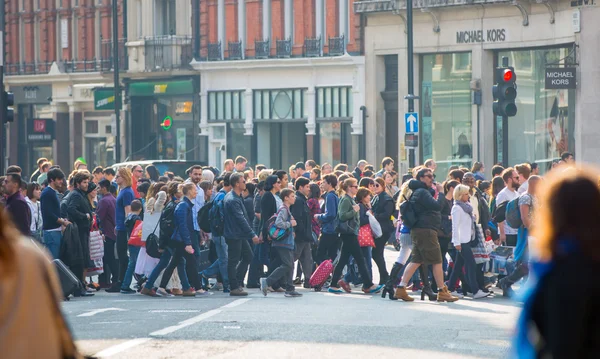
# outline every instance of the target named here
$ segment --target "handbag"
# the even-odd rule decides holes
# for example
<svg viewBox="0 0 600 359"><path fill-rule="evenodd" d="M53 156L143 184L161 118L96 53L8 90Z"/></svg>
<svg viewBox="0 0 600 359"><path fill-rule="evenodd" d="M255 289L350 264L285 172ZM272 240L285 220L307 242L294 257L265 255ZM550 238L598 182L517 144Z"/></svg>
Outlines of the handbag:
<svg viewBox="0 0 600 359"><path fill-rule="evenodd" d="M355 234L356 232L355 230L358 225L356 220L354 217L346 221L339 221L337 227L337 232L340 234Z"/></svg>
<svg viewBox="0 0 600 359"><path fill-rule="evenodd" d="M369 219L369 224L374 238L378 238L382 237L383 233L380 223L377 220L372 213L368 212L367 211L367 215Z"/></svg>
<svg viewBox="0 0 600 359"><path fill-rule="evenodd" d="M159 238L156 234L156 231L160 223L160 219L156 225L153 231L148 236L146 239L146 252L150 257L155 258L160 258L162 254L159 250Z"/></svg>
<svg viewBox="0 0 600 359"><path fill-rule="evenodd" d="M371 225L367 224L360 227L358 236L358 240L360 247L375 247L374 238L374 234L373 236Z"/></svg>
<svg viewBox="0 0 600 359"><path fill-rule="evenodd" d="M477 224L475 226L475 237L474 241L476 241L475 246L472 246L472 250L473 254L476 264L480 264L484 263L489 262L490 258L490 253L488 249L485 244L485 238L483 234L483 230L481 225ZM471 240L470 245L472 241Z"/></svg>
<svg viewBox="0 0 600 359"><path fill-rule="evenodd" d="M138 247L142 247L144 246L144 242L142 240L142 232L143 222L139 220L137 220L134 225L133 229L130 236L129 235L128 245L136 246Z"/></svg>
<svg viewBox="0 0 600 359"><path fill-rule="evenodd" d="M92 225L90 232L89 242L90 258L92 261L101 260L104 256L104 241L101 233L98 228L96 216L94 214Z"/></svg>

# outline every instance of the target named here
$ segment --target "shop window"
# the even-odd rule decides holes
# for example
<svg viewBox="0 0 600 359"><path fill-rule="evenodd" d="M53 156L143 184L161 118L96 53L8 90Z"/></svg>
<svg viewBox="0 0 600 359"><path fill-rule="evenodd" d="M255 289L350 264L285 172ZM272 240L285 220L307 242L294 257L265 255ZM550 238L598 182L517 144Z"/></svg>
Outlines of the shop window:
<svg viewBox="0 0 600 359"><path fill-rule="evenodd" d="M317 106L316 110L318 119L351 119L353 115L352 88L350 87L326 87L324 88L316 88L316 96Z"/></svg>
<svg viewBox="0 0 600 359"><path fill-rule="evenodd" d="M470 88L471 72L471 53L449 53L447 54L435 54L422 56L422 77L421 92L422 96L421 107L421 157L423 161L432 158L438 163L438 171L445 174L451 165L463 165L470 168L472 160L472 151L471 92Z"/></svg>
<svg viewBox="0 0 600 359"><path fill-rule="evenodd" d="M352 144L351 123L329 122L318 123L318 132L319 140L318 145L320 154L319 159L320 163L329 163L335 166L336 164L343 163L353 163L356 161L352 157Z"/></svg>
<svg viewBox="0 0 600 359"><path fill-rule="evenodd" d="M252 155L252 141L254 136L245 136L245 130L242 123L229 123L227 131L227 154L228 158L234 158L239 155L243 155L250 163L254 163L253 161L254 159Z"/></svg>
<svg viewBox="0 0 600 359"><path fill-rule="evenodd" d="M238 91L230 91L208 92L208 107L209 121L243 121L245 118L245 98L243 89Z"/></svg>
<svg viewBox="0 0 600 359"><path fill-rule="evenodd" d="M518 92L516 100L518 111L516 116L509 119L508 128L503 130L500 120L496 127L497 149L497 160L501 161L505 155L509 166L525 162L537 162L542 173L550 169L553 161L558 160L563 152L574 150L573 135L575 112L575 99L576 89L545 90L545 68L555 66L568 66L571 60L572 47L533 49L525 50L503 51L497 52L497 63L501 64L504 56L508 57L510 66L514 66L517 77ZM502 130L508 131L508 154L502 153Z"/></svg>
<svg viewBox="0 0 600 359"><path fill-rule="evenodd" d="M254 98L254 120L297 120L305 118L305 89L284 89L282 90L255 90L253 94Z"/></svg>
<svg viewBox="0 0 600 359"><path fill-rule="evenodd" d="M94 120L87 120L89 121L85 121L85 130L86 134L97 134L98 132L98 121Z"/></svg>

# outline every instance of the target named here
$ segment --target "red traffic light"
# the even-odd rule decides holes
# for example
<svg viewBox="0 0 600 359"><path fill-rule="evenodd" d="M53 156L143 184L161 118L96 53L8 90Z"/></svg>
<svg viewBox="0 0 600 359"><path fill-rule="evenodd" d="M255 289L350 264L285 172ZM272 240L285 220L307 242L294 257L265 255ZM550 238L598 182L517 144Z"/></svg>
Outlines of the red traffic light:
<svg viewBox="0 0 600 359"><path fill-rule="evenodd" d="M504 72L503 76L504 82L508 82L512 80L514 77L514 73L513 71L509 69L505 69Z"/></svg>

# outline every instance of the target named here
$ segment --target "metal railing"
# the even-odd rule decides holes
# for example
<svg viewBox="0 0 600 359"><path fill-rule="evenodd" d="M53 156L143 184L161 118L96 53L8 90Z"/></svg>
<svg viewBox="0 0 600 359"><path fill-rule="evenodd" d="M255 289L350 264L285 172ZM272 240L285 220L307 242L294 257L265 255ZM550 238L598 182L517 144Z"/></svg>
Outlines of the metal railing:
<svg viewBox="0 0 600 359"><path fill-rule="evenodd" d="M93 58L95 59L85 59L81 60L77 59L66 60L62 60L59 65L64 73L70 73L93 72L100 72L102 67L102 60Z"/></svg>
<svg viewBox="0 0 600 359"><path fill-rule="evenodd" d="M343 34L342 36L338 37L329 37L328 42L329 43L328 50L328 54L331 56L339 56L344 55L346 51L345 44L345 39Z"/></svg>
<svg viewBox="0 0 600 359"><path fill-rule="evenodd" d="M243 58L242 53L242 42L241 40L237 42L228 42L228 59L233 60L240 60Z"/></svg>
<svg viewBox="0 0 600 359"><path fill-rule="evenodd" d="M189 63L193 60L192 36L168 35L162 36L158 36L146 37L144 46L145 54L145 67L147 71L161 71L186 68L190 67Z"/></svg>
<svg viewBox="0 0 600 359"><path fill-rule="evenodd" d="M263 41L255 40L255 58L258 59L267 59L270 55L270 41L271 40L267 39Z"/></svg>
<svg viewBox="0 0 600 359"><path fill-rule="evenodd" d="M53 62L44 62L28 63L22 62L24 63L11 63L5 64L5 73L7 76L18 75L45 74L49 72Z"/></svg>
<svg viewBox="0 0 600 359"><path fill-rule="evenodd" d="M317 38L306 38L304 42L304 56L307 57L317 57L321 56L321 38L319 37Z"/></svg>
<svg viewBox="0 0 600 359"><path fill-rule="evenodd" d="M114 66L113 59L114 53L113 40L101 40L101 50L100 57L101 67L101 71L112 71ZM128 67L126 52L127 50L125 46L126 39L118 39L119 71L126 71Z"/></svg>
<svg viewBox="0 0 600 359"><path fill-rule="evenodd" d="M218 61L222 60L221 42L220 41L216 43L208 43L207 51L208 53L208 61Z"/></svg>
<svg viewBox="0 0 600 359"><path fill-rule="evenodd" d="M279 58L289 58L291 57L292 49L292 43L291 39L286 39L288 40L276 40L276 56Z"/></svg>

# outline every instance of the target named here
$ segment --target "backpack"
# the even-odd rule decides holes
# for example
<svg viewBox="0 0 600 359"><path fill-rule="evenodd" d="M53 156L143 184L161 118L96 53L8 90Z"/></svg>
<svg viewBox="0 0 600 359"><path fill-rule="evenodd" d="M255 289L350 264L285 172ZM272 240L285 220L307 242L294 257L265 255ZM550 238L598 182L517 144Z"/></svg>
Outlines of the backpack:
<svg viewBox="0 0 600 359"><path fill-rule="evenodd" d="M509 226L513 228L520 228L523 224L521 217L519 205L519 197L518 197L510 201L509 201L506 207L506 221Z"/></svg>
<svg viewBox="0 0 600 359"><path fill-rule="evenodd" d="M161 215L159 222L160 229L159 234L160 238L162 242L168 242L172 237L175 230L175 222L174 213L176 208L176 204L174 201L170 201L164 209Z"/></svg>
<svg viewBox="0 0 600 359"><path fill-rule="evenodd" d="M223 236L224 230L224 210L223 205L224 197L217 200L213 200L212 203L213 203L209 211L209 221L211 225L212 234L219 237Z"/></svg>
<svg viewBox="0 0 600 359"><path fill-rule="evenodd" d="M417 218L413 202L409 199L403 196L405 200L400 206L400 216L404 225L409 228L412 228L417 222Z"/></svg>
<svg viewBox="0 0 600 359"><path fill-rule="evenodd" d="M267 225L268 233L269 240L276 241L281 241L285 239L289 234L291 227L287 229L278 228L275 224L277 218L280 211L286 207L282 206L275 214L268 219L266 225Z"/></svg>
<svg viewBox="0 0 600 359"><path fill-rule="evenodd" d="M211 233L211 229L210 212L214 205L214 201L211 201L207 203L198 211L197 220L198 224L201 230L206 233Z"/></svg>
<svg viewBox="0 0 600 359"><path fill-rule="evenodd" d="M506 219L506 207L508 203L507 201L506 201L497 206L494 210L492 216L492 221L496 223L500 223L505 221Z"/></svg>

